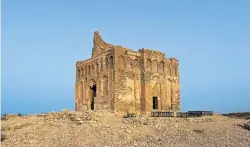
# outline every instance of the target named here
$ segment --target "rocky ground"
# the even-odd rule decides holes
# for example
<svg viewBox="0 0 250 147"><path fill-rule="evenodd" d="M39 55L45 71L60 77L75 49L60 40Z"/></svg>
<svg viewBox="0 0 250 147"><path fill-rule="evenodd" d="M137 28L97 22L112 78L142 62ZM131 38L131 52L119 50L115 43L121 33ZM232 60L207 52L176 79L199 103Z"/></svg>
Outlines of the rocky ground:
<svg viewBox="0 0 250 147"><path fill-rule="evenodd" d="M10 115L3 117L1 123L2 147L69 147L100 146L154 146L158 147L162 146L167 147L223 147L250 147L250 120L230 118L226 116L215 116L195 118L164 118L142 117L136 117L124 118L108 112L103 111L89 112L75 112L67 110L60 112L53 112L46 114L23 116Z"/></svg>

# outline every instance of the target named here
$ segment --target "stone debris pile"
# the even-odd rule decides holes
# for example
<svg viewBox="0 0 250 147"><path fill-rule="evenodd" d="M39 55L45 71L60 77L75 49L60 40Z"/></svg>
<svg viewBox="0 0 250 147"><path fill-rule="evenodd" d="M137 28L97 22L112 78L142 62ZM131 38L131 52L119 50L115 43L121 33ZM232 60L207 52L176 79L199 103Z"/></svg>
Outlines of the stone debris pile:
<svg viewBox="0 0 250 147"><path fill-rule="evenodd" d="M59 121L68 120L81 124L85 122L91 122L89 121L95 122L93 121L98 121L98 119L108 116L116 116L116 114L104 110L96 111L89 111L85 112L77 111L73 111L66 109L65 109L60 112L57 112L53 111L48 113L36 114L27 115L27 116L15 114L10 114L2 116L2 120L16 119L21 118L37 117L42 118L46 121Z"/></svg>
<svg viewBox="0 0 250 147"><path fill-rule="evenodd" d="M250 121L247 123L238 125L241 126L243 128L244 128L250 131Z"/></svg>
<svg viewBox="0 0 250 147"><path fill-rule="evenodd" d="M187 119L179 118L166 118L162 117L164 118L148 117L133 117L129 118L123 118L122 122L125 124L129 124L150 125L158 124L175 123L180 123L185 122L192 123L196 123L209 122L214 120L213 118L209 117L192 118L185 118Z"/></svg>
<svg viewBox="0 0 250 147"><path fill-rule="evenodd" d="M7 120L12 118L21 117L22 117L22 115L14 114L5 114L7 115L2 115L1 118L1 120Z"/></svg>
<svg viewBox="0 0 250 147"><path fill-rule="evenodd" d="M97 119L107 116L114 116L115 114L110 112L104 111L89 111L85 112L77 111L77 112L65 109L60 112L52 112L45 114L39 114L36 116L40 117L44 117L45 120L52 120L57 121L68 120L78 123L76 124L81 124L87 122L95 122L99 120Z"/></svg>

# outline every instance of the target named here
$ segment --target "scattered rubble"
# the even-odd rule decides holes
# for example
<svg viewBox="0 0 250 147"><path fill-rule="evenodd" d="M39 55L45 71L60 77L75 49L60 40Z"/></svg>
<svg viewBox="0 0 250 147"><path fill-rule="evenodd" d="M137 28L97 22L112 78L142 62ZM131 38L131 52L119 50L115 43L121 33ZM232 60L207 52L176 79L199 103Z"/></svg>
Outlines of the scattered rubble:
<svg viewBox="0 0 250 147"><path fill-rule="evenodd" d="M241 119L235 119L217 115L209 117L185 118L151 117L141 117L136 116L128 117L118 116L113 113L105 111L76 112L68 110L64 110L60 112L54 112L39 114L34 114L25 116L21 115L6 115L2 118L1 139L3 147L20 147L41 146L66 147L70 146L74 147L91 146L176 146L174 147L183 146L187 147L198 146L238 146L236 147L250 146L249 120Z"/></svg>
<svg viewBox="0 0 250 147"><path fill-rule="evenodd" d="M250 121L244 124L240 124L239 126L241 126L241 127L246 129L250 131Z"/></svg>

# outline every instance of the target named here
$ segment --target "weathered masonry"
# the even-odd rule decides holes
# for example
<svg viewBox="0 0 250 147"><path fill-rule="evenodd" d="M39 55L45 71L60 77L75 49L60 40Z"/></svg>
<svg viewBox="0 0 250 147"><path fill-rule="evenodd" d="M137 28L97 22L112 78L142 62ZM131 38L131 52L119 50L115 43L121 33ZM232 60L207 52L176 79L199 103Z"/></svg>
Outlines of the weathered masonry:
<svg viewBox="0 0 250 147"><path fill-rule="evenodd" d="M158 51L141 48L138 52L119 46L109 44L102 40L102 39L98 32L94 32L94 46L92 50L92 58L82 61L77 61L76 66L75 102L75 107L76 111L99 110L108 110L120 113L132 112L143 115L148 114L155 110L172 111L180 111L180 94L178 61L174 58L165 58L165 54Z"/></svg>

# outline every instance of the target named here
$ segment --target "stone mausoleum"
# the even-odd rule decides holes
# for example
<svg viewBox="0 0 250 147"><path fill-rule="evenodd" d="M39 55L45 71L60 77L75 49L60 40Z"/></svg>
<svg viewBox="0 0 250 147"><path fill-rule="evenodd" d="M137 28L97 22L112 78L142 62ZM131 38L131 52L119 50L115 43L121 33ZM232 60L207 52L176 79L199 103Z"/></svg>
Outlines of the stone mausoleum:
<svg viewBox="0 0 250 147"><path fill-rule="evenodd" d="M76 66L75 102L75 107L76 111L99 110L106 110L123 114L124 113L135 113L143 115L149 114L153 111L180 111L180 92L178 60L174 58L165 58L165 54L159 51L142 48L137 51L131 50L118 45L114 45L104 42L98 32L96 31L94 35L92 54L92 58L82 61L77 61Z"/></svg>

